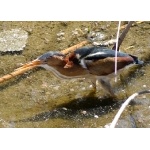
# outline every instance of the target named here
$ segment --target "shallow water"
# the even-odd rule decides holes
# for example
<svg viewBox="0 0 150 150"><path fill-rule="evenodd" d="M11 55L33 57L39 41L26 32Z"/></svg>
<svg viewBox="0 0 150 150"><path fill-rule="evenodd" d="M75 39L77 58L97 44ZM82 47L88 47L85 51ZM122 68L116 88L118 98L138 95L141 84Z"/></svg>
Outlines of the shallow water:
<svg viewBox="0 0 150 150"><path fill-rule="evenodd" d="M116 89L117 97L114 102L99 85L96 95L93 97L90 93L92 92L91 83L83 79L61 80L57 78L50 72L40 68L35 69L4 83L0 85L0 127L103 127L112 121L120 106L126 98L135 92L145 89L150 89L150 82L149 78L150 74L149 64L150 54L150 40L149 36L150 32L150 22L144 22L140 24L136 24L131 28L122 44L120 49L125 52L138 56L141 60L145 61L144 65L135 67L135 66L124 69L123 70L116 86L112 78L112 83ZM24 49L21 53L4 53L0 55L0 77L11 72L23 64L37 58L40 55L50 50L62 50L86 39L87 35L87 29L91 31L100 32L105 35L106 35L105 40L109 40L116 37L116 34L118 22L0 22L0 31L20 28L28 32L28 38L27 43ZM150 105L150 95L146 94L136 98L126 110L120 119L117 127L149 127L150 121L149 117L150 113L149 107Z"/></svg>

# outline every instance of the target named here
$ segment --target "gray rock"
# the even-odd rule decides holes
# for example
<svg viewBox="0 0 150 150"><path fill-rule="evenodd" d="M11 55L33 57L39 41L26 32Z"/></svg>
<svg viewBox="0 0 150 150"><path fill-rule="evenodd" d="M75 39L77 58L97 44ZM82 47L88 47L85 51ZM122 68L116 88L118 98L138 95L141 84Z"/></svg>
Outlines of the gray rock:
<svg viewBox="0 0 150 150"><path fill-rule="evenodd" d="M0 51L2 52L15 51L19 51L23 50L24 46L25 47L27 41L28 35L29 34L25 31L19 28L20 29L14 29L8 30L1 32L0 33Z"/></svg>

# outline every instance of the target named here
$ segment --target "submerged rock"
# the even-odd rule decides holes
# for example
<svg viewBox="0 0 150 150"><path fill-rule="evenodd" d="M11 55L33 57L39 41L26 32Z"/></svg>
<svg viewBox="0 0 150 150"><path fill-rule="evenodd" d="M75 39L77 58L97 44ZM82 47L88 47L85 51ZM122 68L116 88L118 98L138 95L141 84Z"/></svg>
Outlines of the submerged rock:
<svg viewBox="0 0 150 150"><path fill-rule="evenodd" d="M19 28L20 29L14 29L8 30L1 32L0 33L0 51L2 52L15 51L19 51L23 50L24 46L25 47L27 41L28 35L29 34L25 31Z"/></svg>

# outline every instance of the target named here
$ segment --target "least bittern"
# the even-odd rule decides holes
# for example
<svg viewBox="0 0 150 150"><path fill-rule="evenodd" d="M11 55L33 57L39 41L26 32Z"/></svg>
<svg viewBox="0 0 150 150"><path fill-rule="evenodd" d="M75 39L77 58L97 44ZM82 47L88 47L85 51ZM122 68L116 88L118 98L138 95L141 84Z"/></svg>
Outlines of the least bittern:
<svg viewBox="0 0 150 150"><path fill-rule="evenodd" d="M0 83L1 83L11 78L31 69L39 66L51 71L58 77L67 79L78 78L87 78L91 80L93 84L94 89L96 89L96 80L98 80L107 91L113 96L114 96L114 92L109 80L106 76L111 74L114 73L115 69L115 55L116 43L112 49L113 49L113 50L103 47L94 46L90 47L87 47L79 48L88 43L88 41L83 41L81 43L69 48L66 50L58 52L50 51L37 58L37 59L31 62L26 64L19 68L15 71L0 78ZM143 62L139 60L138 59L137 57L126 53L120 52L118 50L117 55L117 70L119 70L130 64L142 64ZM130 28L133 22L134 21L130 21L127 26L125 30L122 33L119 38L118 45L117 49L118 49Z"/></svg>
<svg viewBox="0 0 150 150"><path fill-rule="evenodd" d="M50 51L42 55L35 60L23 66L23 68L25 68L31 66L37 66L42 67L53 72L56 76L64 79L81 78L87 78L91 80L95 89L96 89L96 80L98 80L107 91L114 97L114 93L113 88L112 88L108 79L106 76L111 74L114 73L115 65L115 51L104 47L99 47L94 46L90 47L86 47L80 48L66 55L65 55L58 51ZM138 59L137 57L126 53L121 52L117 52L117 70L121 69L130 64L142 64L143 62L139 60Z"/></svg>

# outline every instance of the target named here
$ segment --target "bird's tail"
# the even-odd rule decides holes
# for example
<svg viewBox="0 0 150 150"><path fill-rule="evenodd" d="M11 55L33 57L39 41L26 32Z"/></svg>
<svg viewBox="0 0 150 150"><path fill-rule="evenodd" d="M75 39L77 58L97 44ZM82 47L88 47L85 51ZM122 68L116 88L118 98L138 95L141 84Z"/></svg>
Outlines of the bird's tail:
<svg viewBox="0 0 150 150"><path fill-rule="evenodd" d="M135 63L135 64L139 64L142 65L144 62L138 59L139 58L133 55L129 55L134 59Z"/></svg>

